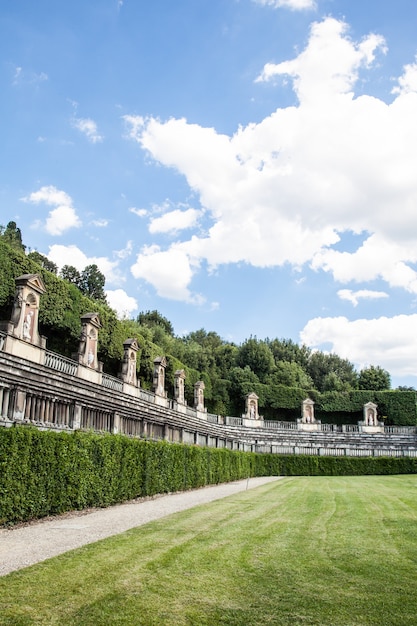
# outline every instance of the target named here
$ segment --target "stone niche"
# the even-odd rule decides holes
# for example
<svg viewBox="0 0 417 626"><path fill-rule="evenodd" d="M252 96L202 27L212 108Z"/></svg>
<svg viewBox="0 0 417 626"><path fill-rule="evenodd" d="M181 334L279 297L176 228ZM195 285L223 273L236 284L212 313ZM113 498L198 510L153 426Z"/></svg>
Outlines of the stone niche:
<svg viewBox="0 0 417 626"><path fill-rule="evenodd" d="M165 388L165 372L167 364L167 360L164 356L160 356L154 359L153 382L153 390L156 396L156 400L161 399L166 399L167 395Z"/></svg>
<svg viewBox="0 0 417 626"><path fill-rule="evenodd" d="M6 333L6 344L4 350L17 356L29 359L39 363L43 363L46 345L46 338L40 335L38 327L39 315L40 298L46 291L44 284L41 278L38 274L24 274L15 279L16 289L11 317L10 321L1 323L0 330Z"/></svg>
<svg viewBox="0 0 417 626"><path fill-rule="evenodd" d="M185 372L182 368L181 370L176 370L174 375L175 385L175 399L178 404L184 405L186 404L185 397L185 379L186 377Z"/></svg>
<svg viewBox="0 0 417 626"><path fill-rule="evenodd" d="M320 420L316 420L314 412L314 401L308 398L302 402L301 413L301 418L297 419L297 424L298 430L313 431L319 430Z"/></svg>
<svg viewBox="0 0 417 626"><path fill-rule="evenodd" d="M363 420L358 422L359 428L361 432L370 433L384 432L384 424L378 421L378 415L377 413L378 405L372 402L369 402L364 405L363 410Z"/></svg>
<svg viewBox="0 0 417 626"><path fill-rule="evenodd" d="M16 280L16 292L14 300L11 322L12 326L12 335L29 343L41 347L45 347L46 338L39 336L38 325L40 298L46 291L44 284L40 276L36 274L28 274L20 276Z"/></svg>
<svg viewBox="0 0 417 626"><path fill-rule="evenodd" d="M245 412L242 416L242 425L248 427L262 427L264 422L263 421L263 416L260 416L258 410L258 404L259 398L253 391L245 396Z"/></svg>
<svg viewBox="0 0 417 626"><path fill-rule="evenodd" d="M197 411L202 412L208 412L204 405L204 394L205 386L204 381L197 381L194 386L194 406Z"/></svg>
<svg viewBox="0 0 417 626"><path fill-rule="evenodd" d="M121 371L118 376L126 384L134 386L138 386L137 373L137 359L138 345L137 340L133 338L128 338L123 344L124 350L124 354L121 369Z"/></svg>
<svg viewBox="0 0 417 626"><path fill-rule="evenodd" d="M82 329L80 335L78 352L73 357L79 364L93 371L102 371L102 363L99 363L97 357L98 333L101 325L98 313L85 313L81 318Z"/></svg>

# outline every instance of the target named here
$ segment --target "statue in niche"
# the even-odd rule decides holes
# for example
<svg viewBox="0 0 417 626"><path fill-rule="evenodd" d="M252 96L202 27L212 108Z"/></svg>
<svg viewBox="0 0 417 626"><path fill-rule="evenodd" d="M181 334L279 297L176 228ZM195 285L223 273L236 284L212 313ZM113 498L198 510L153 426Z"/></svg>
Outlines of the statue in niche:
<svg viewBox="0 0 417 626"><path fill-rule="evenodd" d="M33 321L34 314L33 310L29 309L28 310L26 316L25 316L22 328L22 337L25 339L30 341L32 337L32 333Z"/></svg>
<svg viewBox="0 0 417 626"><path fill-rule="evenodd" d="M368 425L373 426L375 422L374 411L372 408L369 408L368 411L368 421L367 419Z"/></svg>
<svg viewBox="0 0 417 626"><path fill-rule="evenodd" d="M132 383L134 380L135 358L135 356L133 352L131 352L129 360L128 369L128 383Z"/></svg>
<svg viewBox="0 0 417 626"><path fill-rule="evenodd" d="M88 351L87 363L88 367L92 367L94 362L94 355L92 350L90 346L89 353Z"/></svg>

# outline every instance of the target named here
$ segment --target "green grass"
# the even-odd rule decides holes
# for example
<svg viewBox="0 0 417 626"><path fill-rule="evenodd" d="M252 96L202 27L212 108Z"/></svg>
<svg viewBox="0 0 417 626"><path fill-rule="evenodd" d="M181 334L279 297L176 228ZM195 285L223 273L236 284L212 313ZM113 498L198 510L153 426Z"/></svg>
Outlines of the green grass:
<svg viewBox="0 0 417 626"><path fill-rule="evenodd" d="M0 624L21 625L36 624L83 625L125 624L150 626L213 625L247 626L313 624L324 626L417 625L417 476L299 477L289 478L175 515L0 578Z"/></svg>

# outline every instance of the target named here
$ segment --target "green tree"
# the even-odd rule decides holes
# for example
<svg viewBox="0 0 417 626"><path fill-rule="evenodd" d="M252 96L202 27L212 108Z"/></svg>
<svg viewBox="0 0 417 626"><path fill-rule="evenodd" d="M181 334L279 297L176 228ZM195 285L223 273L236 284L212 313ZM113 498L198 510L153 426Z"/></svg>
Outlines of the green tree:
<svg viewBox="0 0 417 626"><path fill-rule="evenodd" d="M378 391L389 390L391 387L391 383L390 374L384 369L379 366L374 366L370 366L362 369L359 374L358 381L358 388L362 390L371 390Z"/></svg>
<svg viewBox="0 0 417 626"><path fill-rule="evenodd" d="M105 277L96 264L92 264L81 270L80 289L83 294L97 301L106 302L106 296L104 291Z"/></svg>
<svg viewBox="0 0 417 626"><path fill-rule="evenodd" d="M304 389L311 389L313 386L313 382L311 378L298 363L287 361L278 361L272 374L268 377L267 382L272 385L284 385L290 387L296 387Z"/></svg>
<svg viewBox="0 0 417 626"><path fill-rule="evenodd" d="M290 339L276 339L270 340L269 337L266 341L274 357L276 363L281 361L294 362L300 365L306 371L311 352L311 349L304 345L300 345L294 342Z"/></svg>
<svg viewBox="0 0 417 626"><path fill-rule="evenodd" d="M74 285L79 288L81 283L81 275L79 271L75 267L71 265L64 265L61 269L59 274L61 278Z"/></svg>
<svg viewBox="0 0 417 626"><path fill-rule="evenodd" d="M58 270L57 265L45 256L37 251L31 251L27 256L33 261L48 271L57 274Z"/></svg>
<svg viewBox="0 0 417 626"><path fill-rule="evenodd" d="M169 335L174 336L174 330L172 325L170 321L156 310L150 311L148 311L140 313L137 318L137 321L140 325L152 328L156 326L162 328Z"/></svg>
<svg viewBox="0 0 417 626"><path fill-rule="evenodd" d="M308 361L307 370L313 381L316 389L320 391L341 390L357 389L357 374L352 363L350 363L347 359L343 359L334 353L330 354L326 354L320 351L312 353Z"/></svg>
<svg viewBox="0 0 417 626"><path fill-rule="evenodd" d="M3 227L0 228L1 235L4 241L13 248L18 250L25 251L26 247L22 242L22 236L20 228L18 228L16 222L10 221L5 228Z"/></svg>
<svg viewBox="0 0 417 626"><path fill-rule="evenodd" d="M259 341L255 338L251 337L240 346L237 357L237 364L242 368L249 367L257 376L261 382L265 381L267 376L272 373L275 364L273 355L268 345L265 341Z"/></svg>

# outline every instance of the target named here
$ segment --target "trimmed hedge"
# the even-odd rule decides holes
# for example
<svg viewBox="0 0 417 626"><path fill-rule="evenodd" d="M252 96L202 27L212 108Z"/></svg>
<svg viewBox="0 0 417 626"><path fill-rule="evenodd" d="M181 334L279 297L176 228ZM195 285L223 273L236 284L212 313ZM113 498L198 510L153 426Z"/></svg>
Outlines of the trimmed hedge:
<svg viewBox="0 0 417 626"><path fill-rule="evenodd" d="M0 430L0 525L8 524L89 507L102 507L135 498L190 489L254 476L283 475L287 476L312 475L404 474L417 472L417 459L376 457L364 458L302 456L288 456L242 452L129 438L122 435L103 435L79 432L71 433L59 433L20 426Z"/></svg>
<svg viewBox="0 0 417 626"><path fill-rule="evenodd" d="M255 455L222 449L216 449L129 438L122 435L105 435L78 432L72 433L59 433L20 426L0 430L0 525L88 507L106 506L134 498L201 487L209 484L226 482L254 475Z"/></svg>

